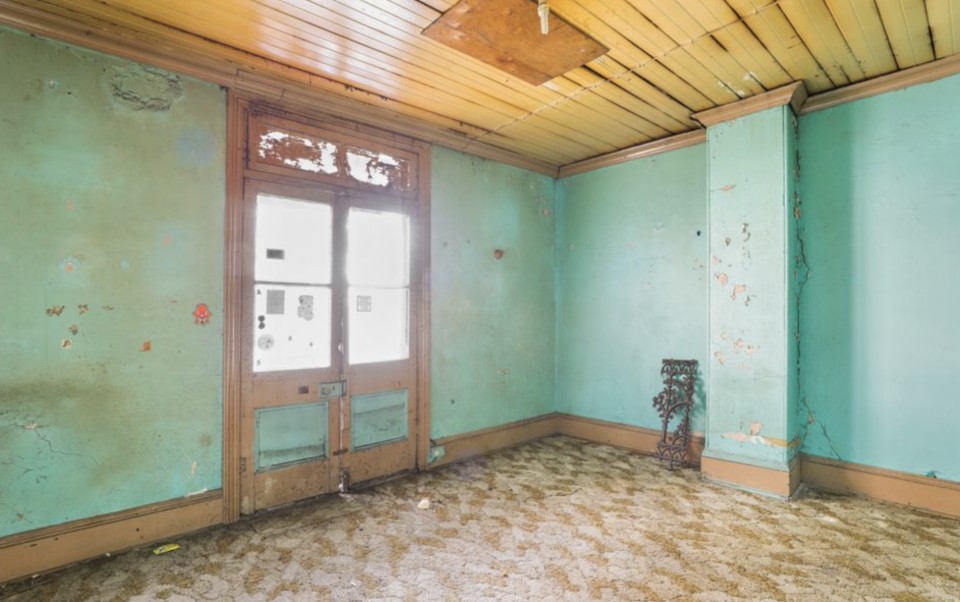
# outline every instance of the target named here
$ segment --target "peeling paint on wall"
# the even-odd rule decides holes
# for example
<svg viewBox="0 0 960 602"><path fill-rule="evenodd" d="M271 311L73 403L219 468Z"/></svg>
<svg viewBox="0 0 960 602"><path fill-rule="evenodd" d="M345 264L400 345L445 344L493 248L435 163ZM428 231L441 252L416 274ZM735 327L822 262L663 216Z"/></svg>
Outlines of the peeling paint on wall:
<svg viewBox="0 0 960 602"><path fill-rule="evenodd" d="M112 100L119 106L138 111L163 112L168 111L184 94L184 88L179 76L156 69L136 64L129 64L125 66L115 66L105 75L108 90Z"/></svg>

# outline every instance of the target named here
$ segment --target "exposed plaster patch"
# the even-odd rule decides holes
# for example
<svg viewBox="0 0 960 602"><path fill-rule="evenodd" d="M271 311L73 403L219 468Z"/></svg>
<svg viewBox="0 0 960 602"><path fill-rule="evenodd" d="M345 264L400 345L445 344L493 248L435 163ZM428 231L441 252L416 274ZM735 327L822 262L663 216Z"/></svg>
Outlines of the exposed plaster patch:
<svg viewBox="0 0 960 602"><path fill-rule="evenodd" d="M78 307L78 315L82 315L88 312L89 308L87 304L79 304Z"/></svg>
<svg viewBox="0 0 960 602"><path fill-rule="evenodd" d="M60 316L64 310L64 306L60 305L52 306L46 309L46 316Z"/></svg>
<svg viewBox="0 0 960 602"><path fill-rule="evenodd" d="M711 263L715 265L719 264L721 260L718 257L714 256L711 259Z"/></svg>
<svg viewBox="0 0 960 602"><path fill-rule="evenodd" d="M759 423L751 423L751 434L738 432L724 433L720 436L742 443L746 443L784 448L788 447L793 448L799 446L800 442L799 436L792 441L790 443L783 439L771 437L765 437L761 435L753 433L754 425L759 425Z"/></svg>
<svg viewBox="0 0 960 602"><path fill-rule="evenodd" d="M718 351L714 353L714 356L717 360L721 366L724 365L725 359L724 355L722 352Z"/></svg>
<svg viewBox="0 0 960 602"><path fill-rule="evenodd" d="M715 275L716 278L722 287L725 287L729 281L729 276L725 273L720 273Z"/></svg>
<svg viewBox="0 0 960 602"><path fill-rule="evenodd" d="M74 336L78 334L79 330L78 326L76 324L72 324L68 329L70 333Z"/></svg>
<svg viewBox="0 0 960 602"><path fill-rule="evenodd" d="M728 192L736 188L736 184L729 184L722 186L719 190L723 192Z"/></svg>
<svg viewBox="0 0 960 602"><path fill-rule="evenodd" d="M148 340L143 342L140 352L150 352L152 349L152 344L150 340Z"/></svg>
<svg viewBox="0 0 960 602"><path fill-rule="evenodd" d="M735 301L738 295L744 293L746 290L746 285L734 285L733 291L731 295L731 299Z"/></svg>
<svg viewBox="0 0 960 602"><path fill-rule="evenodd" d="M156 69L139 65L132 65L123 69L119 69L109 78L108 85L109 93L116 104L137 111L166 112L184 95L183 84L178 76Z"/></svg>
<svg viewBox="0 0 960 602"><path fill-rule="evenodd" d="M72 341L69 339L63 339L61 343L61 348L66 349L70 349L72 346Z"/></svg>

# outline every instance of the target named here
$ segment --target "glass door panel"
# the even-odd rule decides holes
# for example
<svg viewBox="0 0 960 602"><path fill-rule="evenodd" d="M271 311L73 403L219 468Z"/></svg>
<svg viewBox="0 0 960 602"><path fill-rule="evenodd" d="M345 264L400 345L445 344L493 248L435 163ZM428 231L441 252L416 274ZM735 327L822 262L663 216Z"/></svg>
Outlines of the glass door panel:
<svg viewBox="0 0 960 602"><path fill-rule="evenodd" d="M353 201L346 218L346 291L344 312L346 337L344 371L348 386L348 411L343 414L342 434L346 451L340 458L341 465L350 472L351 479L358 482L412 468L415 464L415 414L410 402L415 380L415 352L410 324L415 323L411 295L412 234L410 217L393 202Z"/></svg>
<svg viewBox="0 0 960 602"><path fill-rule="evenodd" d="M244 283L245 295L243 305L246 322L241 394L241 511L247 513L330 491L335 485L335 453L339 446L341 399L321 392L330 389L320 385L342 381L342 364L339 351L342 334L340 304L343 289L336 281L338 240L343 240L336 227L336 195L330 192L289 188L250 180L246 182Z"/></svg>

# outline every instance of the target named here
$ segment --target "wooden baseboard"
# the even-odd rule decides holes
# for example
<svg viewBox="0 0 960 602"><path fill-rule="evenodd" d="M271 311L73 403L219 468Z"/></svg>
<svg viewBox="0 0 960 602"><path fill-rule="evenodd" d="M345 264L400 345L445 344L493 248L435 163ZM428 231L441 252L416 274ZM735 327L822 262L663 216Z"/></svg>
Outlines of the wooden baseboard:
<svg viewBox="0 0 960 602"><path fill-rule="evenodd" d="M703 458L701 465L702 476L708 480L786 499L794 495L799 487L801 480L801 468L799 456L795 456L786 470L757 466L725 459L707 456Z"/></svg>
<svg viewBox="0 0 960 602"><path fill-rule="evenodd" d="M434 441L432 447L443 447L445 451L443 456L429 465L430 469L460 461L498 450L537 440L557 433L557 414L552 413L532 418L502 425L438 439Z"/></svg>
<svg viewBox="0 0 960 602"><path fill-rule="evenodd" d="M652 429L582 417L568 414L558 414L558 433L594 442L607 444L643 454L651 455L655 453L656 444L660 438L660 431ZM700 465L704 446L704 437L698 434L694 434L690 447L688 459L691 465Z"/></svg>
<svg viewBox="0 0 960 602"><path fill-rule="evenodd" d="M0 539L0 584L50 571L109 553L113 554L136 547L145 547L157 542L220 524L223 517L222 491L218 490L192 497L164 502L40 529Z"/></svg>
<svg viewBox="0 0 960 602"><path fill-rule="evenodd" d="M804 454L800 454L804 484L817 488L838 493L853 494L960 518L960 483L846 462Z"/></svg>

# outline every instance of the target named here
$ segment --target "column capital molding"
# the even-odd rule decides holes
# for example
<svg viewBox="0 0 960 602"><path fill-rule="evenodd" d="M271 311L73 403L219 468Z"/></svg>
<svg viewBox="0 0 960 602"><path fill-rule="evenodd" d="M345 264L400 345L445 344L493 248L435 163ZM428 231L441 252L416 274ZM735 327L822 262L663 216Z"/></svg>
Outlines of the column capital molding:
<svg viewBox="0 0 960 602"><path fill-rule="evenodd" d="M808 98L808 93L803 81L798 81L765 93L761 94L740 101L692 114L692 118L704 126L708 127L768 109L785 105L790 105L795 115L800 113L801 108Z"/></svg>

